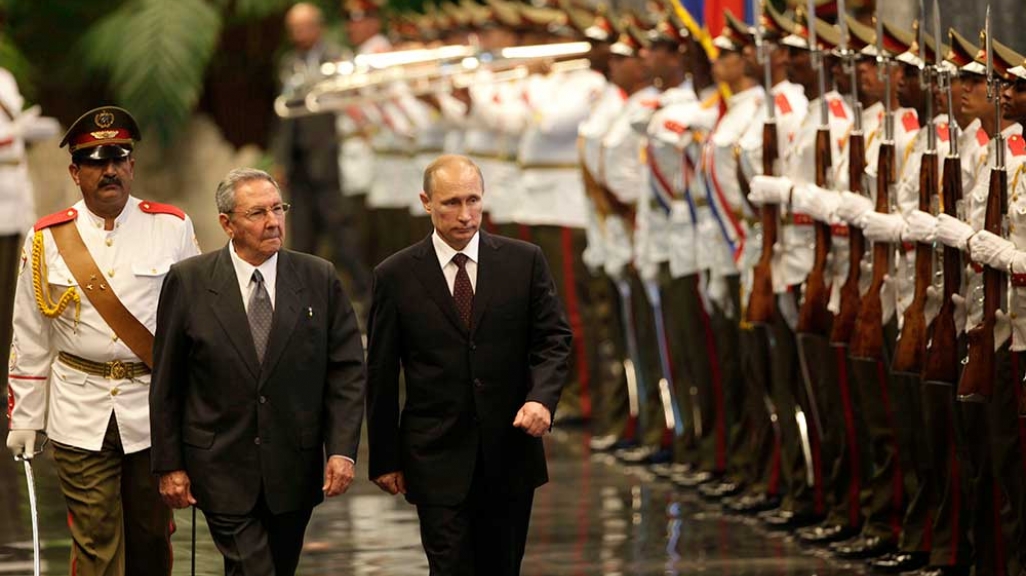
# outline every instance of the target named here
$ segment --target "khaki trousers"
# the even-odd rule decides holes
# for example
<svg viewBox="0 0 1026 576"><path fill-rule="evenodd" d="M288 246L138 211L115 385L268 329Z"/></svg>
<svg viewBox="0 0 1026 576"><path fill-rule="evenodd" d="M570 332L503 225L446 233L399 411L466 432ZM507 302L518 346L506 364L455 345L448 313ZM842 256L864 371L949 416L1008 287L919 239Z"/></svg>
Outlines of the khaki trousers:
<svg viewBox="0 0 1026 576"><path fill-rule="evenodd" d="M115 418L112 414L101 450L95 452L55 443L53 454L69 514L68 522L73 540L70 572L72 576L171 575L172 553L170 539L173 529L172 511L160 499L158 478L150 472L150 450L125 455L122 447Z"/></svg>

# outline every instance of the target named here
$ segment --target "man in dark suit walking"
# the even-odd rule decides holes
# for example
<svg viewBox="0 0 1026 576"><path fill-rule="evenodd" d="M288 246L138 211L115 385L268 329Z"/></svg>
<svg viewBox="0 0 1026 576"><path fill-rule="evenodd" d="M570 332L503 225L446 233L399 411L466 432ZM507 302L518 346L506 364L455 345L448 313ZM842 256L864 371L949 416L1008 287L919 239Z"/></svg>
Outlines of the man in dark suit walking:
<svg viewBox="0 0 1026 576"><path fill-rule="evenodd" d="M351 481L361 429L365 379L361 339L357 321L332 264L322 259L282 249L285 213L289 211L272 176L259 170L240 169L231 171L218 187L216 198L221 225L231 240L225 248L175 264L165 279L158 309L150 399L153 471L160 474L160 492L166 502L175 509L195 505L204 512L215 543L224 556L226 575L292 575L298 563L305 529L315 504L346 491Z"/></svg>
<svg viewBox="0 0 1026 576"><path fill-rule="evenodd" d="M433 576L470 575L506 576L518 574L524 551L534 489L548 481L542 437L548 430L567 375L571 333L546 263L538 246L480 232L484 186L479 169L466 156L441 156L426 169L421 199L435 226L431 236L383 261L375 270L368 334L368 415L371 479L391 494L401 493L417 507L423 544ZM404 371L406 398L401 414L398 403L399 368Z"/></svg>

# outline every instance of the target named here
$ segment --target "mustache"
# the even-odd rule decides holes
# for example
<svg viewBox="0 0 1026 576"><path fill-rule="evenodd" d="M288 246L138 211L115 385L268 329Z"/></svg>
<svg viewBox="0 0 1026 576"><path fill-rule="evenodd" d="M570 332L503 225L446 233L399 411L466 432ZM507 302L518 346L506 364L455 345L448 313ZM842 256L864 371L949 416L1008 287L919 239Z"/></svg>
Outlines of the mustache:
<svg viewBox="0 0 1026 576"><path fill-rule="evenodd" d="M99 186L102 187L113 185L121 186L122 182L119 177L115 176L105 176L100 179Z"/></svg>

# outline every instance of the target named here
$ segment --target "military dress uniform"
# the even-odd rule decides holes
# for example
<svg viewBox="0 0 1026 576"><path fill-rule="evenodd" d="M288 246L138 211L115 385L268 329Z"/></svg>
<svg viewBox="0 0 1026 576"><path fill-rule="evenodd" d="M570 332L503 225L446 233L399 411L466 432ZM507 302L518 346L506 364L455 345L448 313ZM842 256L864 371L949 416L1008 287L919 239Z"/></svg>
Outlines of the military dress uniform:
<svg viewBox="0 0 1026 576"><path fill-rule="evenodd" d="M375 156L375 171L371 187L366 199L369 215L371 231L370 253L373 266L409 245L409 194L419 194L422 179L411 173L415 168L412 159L416 152L416 128L399 102L408 95L408 88L403 82L396 82L389 89L392 97L375 105L380 121L379 128L372 139Z"/></svg>
<svg viewBox="0 0 1026 576"><path fill-rule="evenodd" d="M531 76L524 85L521 98L528 112L520 138L517 154L519 199L513 207L512 218L517 224L530 227L532 240L541 247L552 270L558 293L565 305L574 336L570 375L557 411L564 418L591 419L592 413L590 355L594 356L596 332L591 316L596 304L589 299L588 273L582 258L586 245L587 206L577 147L578 127L587 118L590 108L602 94L606 82L600 73L588 69Z"/></svg>
<svg viewBox="0 0 1026 576"><path fill-rule="evenodd" d="M602 168L602 139L612 122L621 112L627 99L626 93L611 83L605 83L587 118L578 127L578 145L582 177L585 184L586 225L585 230L586 246L581 258L588 270L588 292L595 302L592 332L599 342L591 354L590 371L593 376L593 448L610 449L620 440L634 441L633 430L628 428L628 398L621 361L625 358L625 345L617 295L604 271L605 254L604 223L607 215L599 178Z"/></svg>
<svg viewBox="0 0 1026 576"><path fill-rule="evenodd" d="M44 432L54 443L54 457L68 509L72 538L72 573L80 575L105 574L170 574L171 563L170 535L173 530L171 510L160 500L156 478L150 474L149 385L149 350L135 351L105 319L89 295L111 291L132 316L152 335L162 281L173 263L199 253L190 218L175 207L130 197L108 231L104 219L90 212L84 201L38 221L25 241L16 295L8 404L12 434L19 430ZM114 161L127 156L138 133L134 120L121 109L106 107L88 112L72 126L65 138L76 161ZM87 278L78 276L67 258L92 258L100 273ZM67 247L59 251L54 230L80 236L87 254Z"/></svg>

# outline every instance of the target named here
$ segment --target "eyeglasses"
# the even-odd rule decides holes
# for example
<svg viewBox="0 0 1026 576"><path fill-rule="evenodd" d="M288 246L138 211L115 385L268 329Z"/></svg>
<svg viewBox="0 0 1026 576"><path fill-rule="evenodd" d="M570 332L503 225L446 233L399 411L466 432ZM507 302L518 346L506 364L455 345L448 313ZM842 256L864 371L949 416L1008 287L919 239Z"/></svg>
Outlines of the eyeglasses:
<svg viewBox="0 0 1026 576"><path fill-rule="evenodd" d="M282 218L290 209L291 205L287 203L282 203L269 208L261 207L255 208L241 214L248 220L252 222L258 222L266 219L269 214L278 219ZM241 212L231 210L230 214L238 214Z"/></svg>

